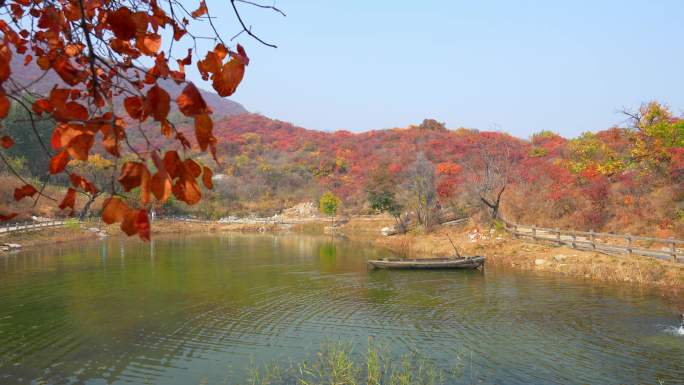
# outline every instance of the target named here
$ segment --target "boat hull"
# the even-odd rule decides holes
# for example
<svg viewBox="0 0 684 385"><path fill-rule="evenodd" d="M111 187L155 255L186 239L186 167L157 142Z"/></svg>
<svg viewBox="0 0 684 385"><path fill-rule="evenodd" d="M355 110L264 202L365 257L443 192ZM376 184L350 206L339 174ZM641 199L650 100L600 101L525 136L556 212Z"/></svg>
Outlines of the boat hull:
<svg viewBox="0 0 684 385"><path fill-rule="evenodd" d="M384 269L466 269L464 270L475 269L484 266L485 257L481 256L476 256L469 258L451 259L421 259L389 260L369 260L368 265L373 268Z"/></svg>

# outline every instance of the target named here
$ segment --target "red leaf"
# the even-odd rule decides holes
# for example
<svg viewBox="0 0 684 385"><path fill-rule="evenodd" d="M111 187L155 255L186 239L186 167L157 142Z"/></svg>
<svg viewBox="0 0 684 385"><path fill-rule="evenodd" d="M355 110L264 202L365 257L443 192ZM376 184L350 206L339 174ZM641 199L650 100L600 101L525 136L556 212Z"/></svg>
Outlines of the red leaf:
<svg viewBox="0 0 684 385"><path fill-rule="evenodd" d="M215 141L212 131L213 131L213 123L210 117L206 114L202 114L195 117L195 134L199 145L201 150L205 151L211 142Z"/></svg>
<svg viewBox="0 0 684 385"><path fill-rule="evenodd" d="M212 82L213 87L219 95L225 97L233 94L242 80L244 75L245 65L241 59L233 58L222 66L221 70L212 76L213 84Z"/></svg>
<svg viewBox="0 0 684 385"><path fill-rule="evenodd" d="M162 121L166 119L170 110L170 96L166 91L157 85L156 85L148 91L145 101L144 111L151 114L156 121Z"/></svg>
<svg viewBox="0 0 684 385"><path fill-rule="evenodd" d="M146 210L141 209L137 212L135 220L135 226L137 230L139 236L142 240L149 241L150 239L150 225L148 216Z"/></svg>
<svg viewBox="0 0 684 385"><path fill-rule="evenodd" d="M149 176L149 172L144 164L139 162L132 162L128 161L123 165L120 177L118 179L119 183L123 186L125 191L129 191L141 185L143 181L143 176L146 172Z"/></svg>
<svg viewBox="0 0 684 385"><path fill-rule="evenodd" d="M1 138L0 139L0 144L3 148L8 149L12 147L14 143L13 139L10 137L6 135Z"/></svg>
<svg viewBox="0 0 684 385"><path fill-rule="evenodd" d="M240 58L246 67L249 63L249 58L246 53L243 47L239 44L237 44L237 48L238 54L237 53L238 58Z"/></svg>
<svg viewBox="0 0 684 385"><path fill-rule="evenodd" d="M74 86L81 82L84 78L85 72L82 71L75 68L67 58L59 57L51 64L53 69L60 77L64 82L71 86Z"/></svg>
<svg viewBox="0 0 684 385"><path fill-rule="evenodd" d="M37 193L38 191L31 185L27 184L19 188L15 188L14 195L14 197L15 201L19 201L25 197L31 197Z"/></svg>
<svg viewBox="0 0 684 385"><path fill-rule="evenodd" d="M197 18L207 14L208 10L206 4L204 0L201 0L199 8L194 11L191 13L192 17Z"/></svg>
<svg viewBox="0 0 684 385"><path fill-rule="evenodd" d="M0 221L7 221L12 219L18 215L17 213L9 213L11 214L4 215L0 215Z"/></svg>
<svg viewBox="0 0 684 385"><path fill-rule="evenodd" d="M213 173L209 168L205 166L203 169L203 173L202 178L204 186L208 189L213 189L213 183L212 179Z"/></svg>
<svg viewBox="0 0 684 385"><path fill-rule="evenodd" d="M73 212L75 204L75 197L76 192L73 188L69 188L62 201L58 207L62 210L63 210L68 207L70 208L72 212Z"/></svg>
<svg viewBox="0 0 684 385"><path fill-rule="evenodd" d="M208 112L207 104L206 103L199 91L193 83L189 83L183 90L176 101L180 111L187 116L194 116L199 114L203 114Z"/></svg>
<svg viewBox="0 0 684 385"><path fill-rule="evenodd" d="M143 113L143 102L141 98L137 96L131 96L124 99L124 106L128 114L134 119L141 120L145 120Z"/></svg>
<svg viewBox="0 0 684 385"><path fill-rule="evenodd" d="M9 99L5 94L4 92L0 91L0 119L1 119L5 118L8 114L11 106Z"/></svg>
<svg viewBox="0 0 684 385"><path fill-rule="evenodd" d="M152 177L150 185L151 191L157 200L161 202L165 202L170 195L172 188L171 181L167 173L156 172Z"/></svg>
<svg viewBox="0 0 684 385"><path fill-rule="evenodd" d="M66 167L69 161L69 157L67 151L62 151L51 158L49 166L49 174L56 174L62 172Z"/></svg>
<svg viewBox="0 0 684 385"><path fill-rule="evenodd" d="M93 145L94 141L94 137L89 133L85 133L76 136L70 140L67 146L67 150L69 154L72 158L84 161L88 160L88 154L90 149Z"/></svg>
<svg viewBox="0 0 684 385"><path fill-rule="evenodd" d="M109 14L108 21L112 31L117 38L124 40L129 40L135 37L136 33L136 23L132 16L132 12L126 7L122 7Z"/></svg>

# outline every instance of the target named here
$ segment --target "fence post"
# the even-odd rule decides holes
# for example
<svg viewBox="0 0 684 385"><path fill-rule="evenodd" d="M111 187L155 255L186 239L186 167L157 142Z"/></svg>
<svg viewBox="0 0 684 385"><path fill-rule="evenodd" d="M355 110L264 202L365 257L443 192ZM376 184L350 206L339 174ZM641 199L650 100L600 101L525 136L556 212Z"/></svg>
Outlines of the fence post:
<svg viewBox="0 0 684 385"><path fill-rule="evenodd" d="M627 251L630 256L633 254L632 245L632 238L630 234L625 235L627 242Z"/></svg>
<svg viewBox="0 0 684 385"><path fill-rule="evenodd" d="M571 244L573 249L576 248L577 248L576 243L576 234L573 230L572 235L572 242Z"/></svg>
<svg viewBox="0 0 684 385"><path fill-rule="evenodd" d="M592 228L589 232L590 234L590 236L591 246L594 251L596 248L595 239L595 235Z"/></svg>
<svg viewBox="0 0 684 385"><path fill-rule="evenodd" d="M670 249L672 260L673 262L677 262L676 247L676 246L675 242L673 238L670 238Z"/></svg>
<svg viewBox="0 0 684 385"><path fill-rule="evenodd" d="M532 235L533 241L536 241L537 239L536 232L537 228L536 230L536 225L537 224L533 225L532 230Z"/></svg>
<svg viewBox="0 0 684 385"><path fill-rule="evenodd" d="M562 245L561 238L561 233L559 228L556 228L557 242L559 246Z"/></svg>
<svg viewBox="0 0 684 385"><path fill-rule="evenodd" d="M519 238L518 233L518 225L516 224L514 224L514 230L513 228L514 234L514 236L516 239Z"/></svg>

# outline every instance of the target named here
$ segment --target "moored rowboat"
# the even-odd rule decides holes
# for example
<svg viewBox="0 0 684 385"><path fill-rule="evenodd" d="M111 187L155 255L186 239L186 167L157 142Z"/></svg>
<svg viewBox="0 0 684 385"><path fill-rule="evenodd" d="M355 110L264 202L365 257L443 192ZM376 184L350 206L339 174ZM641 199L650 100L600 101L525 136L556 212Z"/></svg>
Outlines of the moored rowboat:
<svg viewBox="0 0 684 385"><path fill-rule="evenodd" d="M445 258L423 259L413 259L391 260L387 259L379 260L370 260L367 262L371 268L390 269L475 269L484 266L485 258L484 256L472 256L474 257L462 258Z"/></svg>

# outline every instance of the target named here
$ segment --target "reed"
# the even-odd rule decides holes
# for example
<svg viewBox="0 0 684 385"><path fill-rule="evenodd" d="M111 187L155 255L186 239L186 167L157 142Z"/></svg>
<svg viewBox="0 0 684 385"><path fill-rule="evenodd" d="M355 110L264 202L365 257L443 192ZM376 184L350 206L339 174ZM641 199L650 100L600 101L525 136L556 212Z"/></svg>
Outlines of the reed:
<svg viewBox="0 0 684 385"><path fill-rule="evenodd" d="M432 363L413 354L394 359L392 355L377 346L369 339L368 348L364 354L355 354L352 344L340 343L332 343L324 344L320 350L310 355L300 362L287 364L271 363L251 368L249 374L248 384L253 385L365 385L436 385L445 384L454 379L460 377L460 370L446 371L438 368Z"/></svg>

